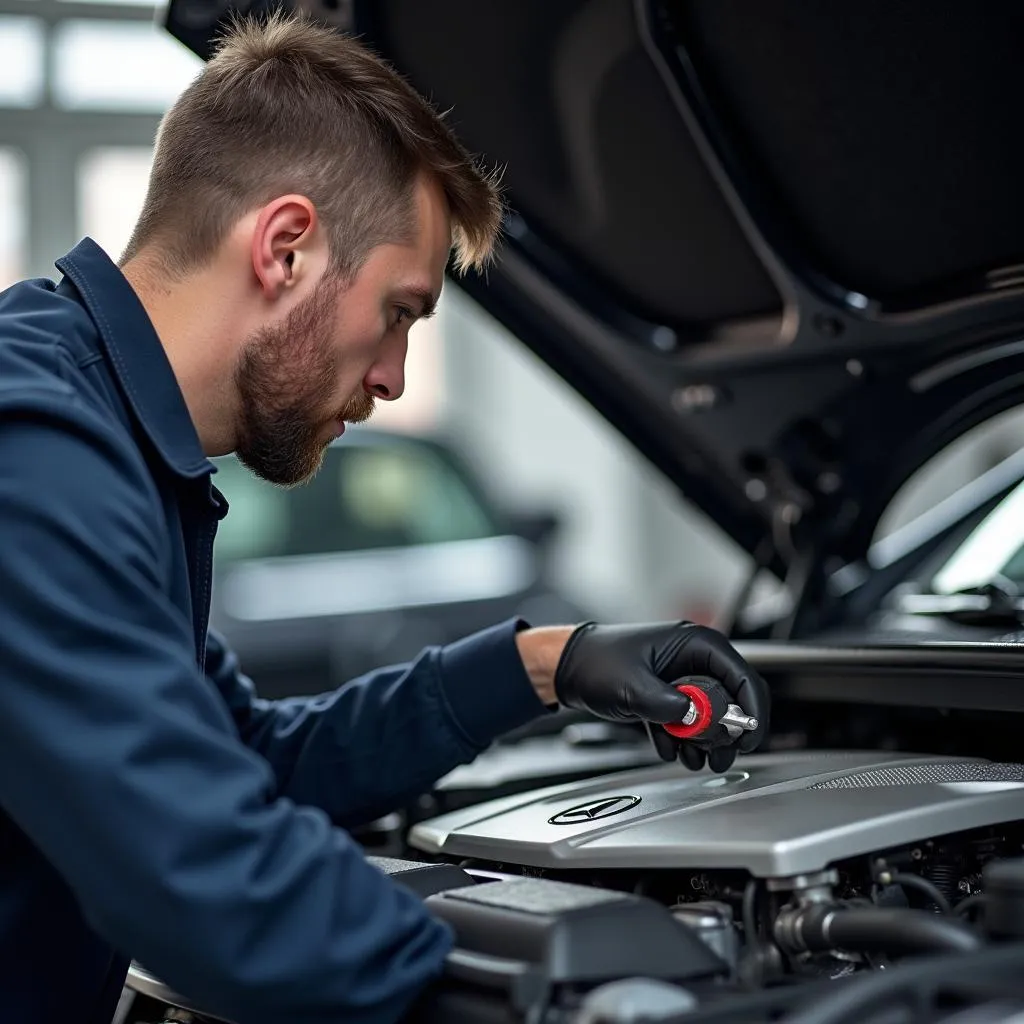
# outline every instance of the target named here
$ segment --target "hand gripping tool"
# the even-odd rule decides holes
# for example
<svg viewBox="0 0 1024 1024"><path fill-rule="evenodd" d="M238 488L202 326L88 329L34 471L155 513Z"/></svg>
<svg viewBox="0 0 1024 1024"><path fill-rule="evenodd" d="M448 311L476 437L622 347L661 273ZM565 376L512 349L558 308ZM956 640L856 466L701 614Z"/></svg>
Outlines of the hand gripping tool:
<svg viewBox="0 0 1024 1024"><path fill-rule="evenodd" d="M674 684L679 692L688 697L691 703L689 709L681 721L664 725L665 730L676 738L688 740L700 739L717 725L723 727L731 740L735 740L744 732L758 729L758 719L746 715L740 706L730 702L730 696L724 686L716 680L709 677L694 676L677 680Z"/></svg>

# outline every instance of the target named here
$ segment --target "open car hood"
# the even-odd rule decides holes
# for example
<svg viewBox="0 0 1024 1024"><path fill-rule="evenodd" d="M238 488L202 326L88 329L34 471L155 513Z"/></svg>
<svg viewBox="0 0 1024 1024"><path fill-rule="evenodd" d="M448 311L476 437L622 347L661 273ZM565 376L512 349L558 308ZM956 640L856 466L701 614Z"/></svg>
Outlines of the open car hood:
<svg viewBox="0 0 1024 1024"><path fill-rule="evenodd" d="M780 574L862 559L883 509L913 471L967 428L1024 400L1024 149L1018 124L1024 98L1020 43L1024 36L1024 10L1017 5L925 0L838 0L822 5L789 0L517 0L498 4L464 0L333 0L313 13L365 38L449 116L461 139L489 165L502 165L510 213L500 259L484 278L471 277L460 284L562 375L735 540ZM172 2L167 27L202 56L224 12L193 0Z"/></svg>

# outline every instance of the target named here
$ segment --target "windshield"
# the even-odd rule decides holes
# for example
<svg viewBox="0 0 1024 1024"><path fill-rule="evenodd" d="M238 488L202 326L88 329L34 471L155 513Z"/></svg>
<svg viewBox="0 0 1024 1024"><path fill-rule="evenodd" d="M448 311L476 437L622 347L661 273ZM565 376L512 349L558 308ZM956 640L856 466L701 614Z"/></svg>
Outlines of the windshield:
<svg viewBox="0 0 1024 1024"><path fill-rule="evenodd" d="M982 587L1001 576L1019 587L1024 587L1024 492L1022 483L998 504L969 535L933 579L932 588L936 594L952 594Z"/></svg>
<svg viewBox="0 0 1024 1024"><path fill-rule="evenodd" d="M317 554L420 545L477 539L498 534L497 524L458 469L433 446L404 439L370 444L346 443L329 448L321 470L310 483L286 490L261 481L231 456L213 460L218 468L214 482L229 501L230 512L219 528L216 547L218 561Z"/></svg>

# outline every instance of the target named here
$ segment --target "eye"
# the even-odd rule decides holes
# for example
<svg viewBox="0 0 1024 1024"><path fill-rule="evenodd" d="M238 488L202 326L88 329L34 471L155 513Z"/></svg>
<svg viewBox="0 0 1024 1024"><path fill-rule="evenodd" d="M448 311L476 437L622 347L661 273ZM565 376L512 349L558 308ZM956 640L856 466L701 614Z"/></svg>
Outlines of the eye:
<svg viewBox="0 0 1024 1024"><path fill-rule="evenodd" d="M406 320L411 320L415 318L413 311L407 307L403 306L395 306L395 317L393 325L397 327Z"/></svg>

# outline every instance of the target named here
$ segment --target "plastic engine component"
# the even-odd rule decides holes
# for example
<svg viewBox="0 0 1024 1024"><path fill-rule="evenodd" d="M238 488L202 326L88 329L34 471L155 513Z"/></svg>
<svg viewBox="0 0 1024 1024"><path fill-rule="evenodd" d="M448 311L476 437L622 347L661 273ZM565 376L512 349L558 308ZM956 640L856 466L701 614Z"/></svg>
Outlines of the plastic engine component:
<svg viewBox="0 0 1024 1024"><path fill-rule="evenodd" d="M984 910L984 927L990 937L999 940L1024 940L1024 859L1016 858L992 863L986 866L983 877L983 890L986 895Z"/></svg>
<svg viewBox="0 0 1024 1024"><path fill-rule="evenodd" d="M484 883L431 896L426 901L431 911L454 927L458 949L536 966L549 984L609 981L636 976L678 981L726 975L729 968L695 933L673 918L668 909L649 899L626 893L543 879L516 878L503 881Z"/></svg>
<svg viewBox="0 0 1024 1024"><path fill-rule="evenodd" d="M460 888L474 884L474 880L466 871L452 864L438 863L428 863L399 859L369 856L367 861L381 871L422 898L450 889Z"/></svg>

